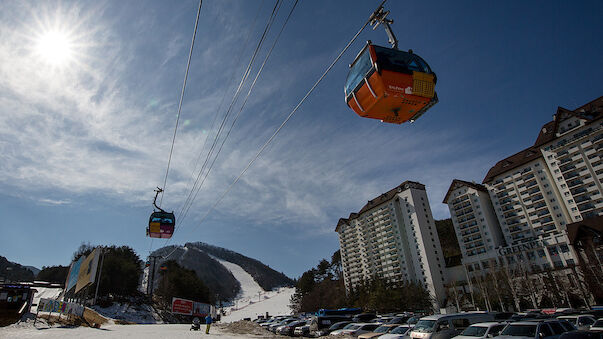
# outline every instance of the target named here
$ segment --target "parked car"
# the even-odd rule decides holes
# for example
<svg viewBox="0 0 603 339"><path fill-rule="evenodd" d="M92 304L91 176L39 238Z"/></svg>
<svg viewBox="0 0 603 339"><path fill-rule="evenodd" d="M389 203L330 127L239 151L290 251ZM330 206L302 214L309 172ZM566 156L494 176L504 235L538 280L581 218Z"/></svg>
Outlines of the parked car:
<svg viewBox="0 0 603 339"><path fill-rule="evenodd" d="M384 334L378 337L378 339L399 339L408 338L408 336L414 325L410 325L406 324L404 325L400 325L394 328L393 330L386 334Z"/></svg>
<svg viewBox="0 0 603 339"><path fill-rule="evenodd" d="M501 339L505 338L510 339L557 339L561 334L569 331L568 328L575 330L571 324L567 322L554 319L549 320L536 320L515 322L507 325L501 332L497 338Z"/></svg>
<svg viewBox="0 0 603 339"><path fill-rule="evenodd" d="M577 331L566 332L562 334L559 338L560 339L603 339L603 332L589 331L579 330L575 330Z"/></svg>
<svg viewBox="0 0 603 339"><path fill-rule="evenodd" d="M298 327L306 325L306 321L302 320L296 320L285 325L278 327L276 333L283 335L293 336L295 328Z"/></svg>
<svg viewBox="0 0 603 339"><path fill-rule="evenodd" d="M592 326L591 324L590 330L593 331L602 331L603 333L603 317L602 319L598 319Z"/></svg>
<svg viewBox="0 0 603 339"><path fill-rule="evenodd" d="M330 335L336 335L345 334L355 336L366 333L371 332L381 324L371 323L350 323L342 329L331 332Z"/></svg>
<svg viewBox="0 0 603 339"><path fill-rule="evenodd" d="M393 318L387 323L390 324L404 324L408 321L407 320L411 318L411 316L397 316Z"/></svg>
<svg viewBox="0 0 603 339"><path fill-rule="evenodd" d="M338 330L342 329L347 325L351 323L351 321L347 320L349 321L344 321L338 322L332 325L328 328L318 331L316 333L317 336L323 336L327 335L336 330Z"/></svg>
<svg viewBox="0 0 603 339"><path fill-rule="evenodd" d="M319 316L313 317L310 326L310 332L317 332L322 330L326 330L334 324L339 322L346 321L351 322L351 317L340 315L334 316Z"/></svg>
<svg viewBox="0 0 603 339"><path fill-rule="evenodd" d="M288 318L280 322L269 326L269 328L268 328L271 332L276 333L277 329L278 328L282 326L286 325L297 320L297 319L292 318Z"/></svg>
<svg viewBox="0 0 603 339"><path fill-rule="evenodd" d="M360 313L362 314L358 314L352 317L352 322L358 323L363 322L367 322L372 320L376 318L376 314L372 313Z"/></svg>
<svg viewBox="0 0 603 339"><path fill-rule="evenodd" d="M574 315L560 316L556 318L559 319L565 320L573 324L577 329L582 330L587 330L591 327L590 326L594 324L596 320L592 315L587 315L585 314L581 315Z"/></svg>
<svg viewBox="0 0 603 339"><path fill-rule="evenodd" d="M299 326L294 329L294 336L298 336L309 337L311 332L310 331L310 325L302 325L304 326Z"/></svg>
<svg viewBox="0 0 603 339"><path fill-rule="evenodd" d="M499 335L499 333L503 330L507 323L493 322L486 322L474 324L468 327L462 332L458 335L453 338L457 339L462 339L485 338L491 338Z"/></svg>
<svg viewBox="0 0 603 339"><path fill-rule="evenodd" d="M437 339L448 339L457 335L473 324L484 322L490 322L494 320L494 316L491 314L483 312L466 312L468 313L443 314L428 316L421 318L416 324L410 334L410 338L425 339L432 338L432 335L437 334Z"/></svg>
<svg viewBox="0 0 603 339"><path fill-rule="evenodd" d="M365 333L358 336L359 339L370 339L378 337L389 332L398 326L397 324L382 324L371 332Z"/></svg>

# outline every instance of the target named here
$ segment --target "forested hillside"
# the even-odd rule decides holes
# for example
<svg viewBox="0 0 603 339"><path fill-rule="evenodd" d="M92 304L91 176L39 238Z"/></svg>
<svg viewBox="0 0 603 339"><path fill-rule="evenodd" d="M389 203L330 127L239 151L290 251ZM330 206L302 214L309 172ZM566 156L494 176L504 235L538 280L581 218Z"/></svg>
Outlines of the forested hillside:
<svg viewBox="0 0 603 339"><path fill-rule="evenodd" d="M4 256L0 256L0 279L8 282L33 281L34 277L34 273L29 269L19 264L8 261Z"/></svg>

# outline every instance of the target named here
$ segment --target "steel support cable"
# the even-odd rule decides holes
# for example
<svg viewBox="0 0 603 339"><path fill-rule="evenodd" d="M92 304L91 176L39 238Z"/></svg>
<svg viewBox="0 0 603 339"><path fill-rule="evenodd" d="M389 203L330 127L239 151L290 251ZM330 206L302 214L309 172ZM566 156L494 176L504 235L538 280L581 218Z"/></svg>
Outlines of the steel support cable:
<svg viewBox="0 0 603 339"><path fill-rule="evenodd" d="M193 51L196 36L200 14L202 3L203 0L200 0L196 17L194 30L192 38L191 45L188 57L187 64L180 97L178 107L177 117L172 142L168 159L168 162L163 184L161 197L159 206L162 206L162 202L165 190L166 190L167 180L171 163L172 156L180 118L183 99L185 92L186 85Z"/></svg>
<svg viewBox="0 0 603 339"><path fill-rule="evenodd" d="M297 5L299 0L296 0L283 24L283 25L265 58L252 83L240 108L233 120L229 129L226 135L223 139L221 144L215 156L198 188L196 193L192 200L194 201L199 191L209 174L214 165L215 162L231 132L238 118L243 110L258 79L269 58L290 18L293 12ZM189 209L193 203L191 201L191 205L188 206ZM188 213L188 208L186 214Z"/></svg>
<svg viewBox="0 0 603 339"><path fill-rule="evenodd" d="M256 57L274 20L282 2L277 0L274 7L271 15L259 42L258 43L251 59L235 93L227 111L217 132L206 158L191 190L185 202L182 207L180 214L184 213L185 207L192 205L192 198L200 179L211 157L219 139L221 133L231 112L232 108L238 97L245 81L247 80ZM178 229L181 222L180 221L177 226Z"/></svg>
<svg viewBox="0 0 603 339"><path fill-rule="evenodd" d="M225 90L215 114L210 127L208 131L200 148L198 157L197 157L191 174L190 181L185 187L189 187L196 176L195 175L198 166L206 144L209 137L209 132L214 130L215 123L225 101L228 92L229 91ZM263 0L259 8L251 25L252 29L248 31L248 34L235 62L235 64L239 64L243 56L245 50L248 44L251 39L251 33L255 27L263 6L264 2ZM227 82L227 88L230 88L231 84L232 84L235 77L235 72L232 72L231 76ZM186 201L180 209L179 215L181 214L184 208ZM189 195L186 200L190 199L190 192Z"/></svg>
<svg viewBox="0 0 603 339"><path fill-rule="evenodd" d="M202 3L203 0L199 0L199 4L196 17L193 34L190 47L184 79L178 106L177 117L168 159L166 171L162 188L163 190L160 201L159 206L162 206L162 202L167 183L167 180L171 163L171 160L174 148L175 140L177 133L178 126L181 113L182 104L186 86L193 51L198 25ZM149 248L149 253L152 249L153 243L154 238L151 238L151 242Z"/></svg>
<svg viewBox="0 0 603 339"><path fill-rule="evenodd" d="M236 101L240 93L244 83L248 79L252 66L271 26L282 3L280 0L277 0L273 9L270 17L248 65L224 117L213 141L207 156L191 190L186 200L182 210L183 211L188 208L185 207L192 204L191 199L202 176L217 144L221 133ZM179 228L180 223L179 221L177 228ZM179 219L183 219L180 216Z"/></svg>
<svg viewBox="0 0 603 339"><path fill-rule="evenodd" d="M247 165L239 175L215 202L203 216L193 232L199 227L208 216L230 191L234 186L259 157L264 150L272 141L296 112L303 103L326 76L347 50L371 21L367 21L348 43L315 83L294 108L266 142ZM174 250L164 257L165 258L169 257L175 250Z"/></svg>

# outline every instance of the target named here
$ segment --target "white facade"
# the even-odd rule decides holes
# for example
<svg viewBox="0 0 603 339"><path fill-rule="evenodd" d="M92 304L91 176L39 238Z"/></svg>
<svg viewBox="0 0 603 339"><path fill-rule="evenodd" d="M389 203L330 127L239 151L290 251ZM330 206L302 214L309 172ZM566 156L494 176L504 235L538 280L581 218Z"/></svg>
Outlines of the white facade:
<svg viewBox="0 0 603 339"><path fill-rule="evenodd" d="M345 285L348 291L363 281L376 277L384 278L393 283L400 281L409 281L424 284L435 299L439 309L445 298L443 285L445 281L444 270L445 262L424 185L408 181L370 201L357 213L352 213L348 219L340 219L336 229L339 235L342 262Z"/></svg>
<svg viewBox="0 0 603 339"><path fill-rule="evenodd" d="M486 251L479 254L485 258L498 258L498 264L515 264L520 263L533 270L568 267L577 263L576 256L567 238L566 225L586 218L603 215L603 127L603 97L573 111L559 108L552 121L543 126L534 145L497 163L489 172L484 180L484 184L488 191L505 243L497 247L485 246ZM451 197L448 202L454 220L455 199ZM469 271L484 269L483 265L468 266ZM468 251L463 251L463 259L469 261ZM459 239L462 248L463 242Z"/></svg>
<svg viewBox="0 0 603 339"><path fill-rule="evenodd" d="M462 261L464 265L472 267L476 265L484 268L488 268L492 260L498 257L495 248L505 246L505 241L489 195L485 187L478 184L455 179L452 184L443 202L448 204L453 224L462 255Z"/></svg>

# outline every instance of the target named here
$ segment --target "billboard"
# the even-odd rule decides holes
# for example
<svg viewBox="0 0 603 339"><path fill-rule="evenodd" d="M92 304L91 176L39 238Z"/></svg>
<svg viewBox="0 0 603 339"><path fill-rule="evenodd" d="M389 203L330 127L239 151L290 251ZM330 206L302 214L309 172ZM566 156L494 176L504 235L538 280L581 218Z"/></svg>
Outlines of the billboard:
<svg viewBox="0 0 603 339"><path fill-rule="evenodd" d="M189 315L200 317L206 317L209 313L212 317L216 317L216 312L215 307L209 304L194 301L186 299L173 297L172 302L172 313L176 314Z"/></svg>
<svg viewBox="0 0 603 339"><path fill-rule="evenodd" d="M76 285L78 278L81 264L85 258L81 257L76 261L71 264L71 265L66 284L66 288L65 291L68 291Z"/></svg>
<svg viewBox="0 0 603 339"><path fill-rule="evenodd" d="M190 300L173 297L172 302L172 313L176 314L191 315L192 315L193 309L193 304L194 302Z"/></svg>
<svg viewBox="0 0 603 339"><path fill-rule="evenodd" d="M209 304L197 302L193 302L193 316L201 317L205 317L209 314L215 317L215 315L213 315L212 310L213 306Z"/></svg>
<svg viewBox="0 0 603 339"><path fill-rule="evenodd" d="M84 312L84 306L74 303L55 300L43 298L41 298L38 303L37 308L38 312L53 312L67 314L73 314L78 316L82 316Z"/></svg>
<svg viewBox="0 0 603 339"><path fill-rule="evenodd" d="M100 248L96 248L95 250L84 259L80 266L79 272L76 285L75 291L76 293L83 288L92 283L94 283L96 276L100 254Z"/></svg>

